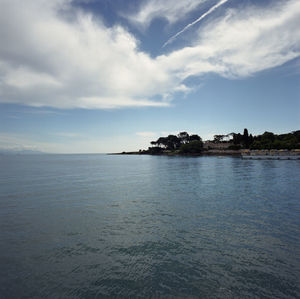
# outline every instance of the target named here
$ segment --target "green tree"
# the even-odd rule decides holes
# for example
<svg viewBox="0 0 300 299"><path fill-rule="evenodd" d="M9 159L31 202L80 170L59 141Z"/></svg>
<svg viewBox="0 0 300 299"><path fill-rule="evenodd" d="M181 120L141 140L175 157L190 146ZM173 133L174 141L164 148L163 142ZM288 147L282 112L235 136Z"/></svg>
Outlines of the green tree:
<svg viewBox="0 0 300 299"><path fill-rule="evenodd" d="M197 154L202 152L203 148L203 142L198 140L195 140L185 144L182 144L179 150L180 150L180 153L187 154Z"/></svg>
<svg viewBox="0 0 300 299"><path fill-rule="evenodd" d="M249 138L249 134L247 128L244 129L243 138L243 144L245 148L249 148L250 142Z"/></svg>
<svg viewBox="0 0 300 299"><path fill-rule="evenodd" d="M178 138L180 139L181 144L185 144L189 142L189 134L186 132L181 132L178 134Z"/></svg>
<svg viewBox="0 0 300 299"><path fill-rule="evenodd" d="M177 136L173 135L169 135L167 138L167 149L172 150L174 150L180 147L181 143L179 138Z"/></svg>
<svg viewBox="0 0 300 299"><path fill-rule="evenodd" d="M249 145L251 145L253 143L254 139L252 135L253 134L250 134L249 139Z"/></svg>
<svg viewBox="0 0 300 299"><path fill-rule="evenodd" d="M220 143L222 141L225 136L226 135L214 135L214 141L212 142L216 143Z"/></svg>
<svg viewBox="0 0 300 299"><path fill-rule="evenodd" d="M152 155L157 155L162 153L163 149L160 147L149 147L148 149L148 153Z"/></svg>
<svg viewBox="0 0 300 299"><path fill-rule="evenodd" d="M243 137L240 133L236 134L237 133L233 133L233 143L236 145L238 145L242 143Z"/></svg>
<svg viewBox="0 0 300 299"><path fill-rule="evenodd" d="M167 147L167 138L165 137L160 137L156 142L156 143L159 147L164 146L162 147Z"/></svg>
<svg viewBox="0 0 300 299"><path fill-rule="evenodd" d="M262 140L264 141L273 142L275 140L275 136L274 133L270 132L267 132L267 131L263 133L261 137Z"/></svg>
<svg viewBox="0 0 300 299"><path fill-rule="evenodd" d="M190 136L189 139L190 143L192 141L202 141L201 137L198 135L194 134Z"/></svg>

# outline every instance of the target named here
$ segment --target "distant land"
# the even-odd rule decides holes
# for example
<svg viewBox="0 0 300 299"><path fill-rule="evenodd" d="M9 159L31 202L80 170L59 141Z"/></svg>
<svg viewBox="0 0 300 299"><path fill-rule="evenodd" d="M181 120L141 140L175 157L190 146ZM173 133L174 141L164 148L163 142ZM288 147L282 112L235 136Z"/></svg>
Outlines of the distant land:
<svg viewBox="0 0 300 299"><path fill-rule="evenodd" d="M16 155L14 154L24 155L41 154L45 154L44 152L36 150L22 149L0 149L0 154L10 155L11 154Z"/></svg>
<svg viewBox="0 0 300 299"><path fill-rule="evenodd" d="M245 150L291 150L300 149L300 130L289 132L291 133L277 134L265 131L263 134L254 136L248 132L248 128L245 128L243 134L234 132L224 135L214 135L214 140L208 140L203 142L202 138L196 134L191 135L186 132L181 132L176 135L169 135L166 137L160 137L156 140L150 142L151 146L146 150L141 150L133 152L123 152L117 154L164 155L240 155Z"/></svg>

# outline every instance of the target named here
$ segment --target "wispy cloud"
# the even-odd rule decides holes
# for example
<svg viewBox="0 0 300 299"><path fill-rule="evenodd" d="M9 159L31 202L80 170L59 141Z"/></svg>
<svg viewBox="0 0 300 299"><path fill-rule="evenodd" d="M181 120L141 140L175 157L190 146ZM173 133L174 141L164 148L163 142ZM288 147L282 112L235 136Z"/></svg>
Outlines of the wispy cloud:
<svg viewBox="0 0 300 299"><path fill-rule="evenodd" d="M217 18L212 18L197 30L193 32L193 37L188 46L154 58L139 49L139 42L134 36L121 26L107 27L100 20L89 14L75 10L71 5L72 1L66 0L30 0L21 2L16 0L2 0L0 15L0 102L16 103L35 107L105 109L128 107L165 107L169 105L173 95L178 92L186 93L191 91L185 80L191 76L201 76L208 73L213 73L229 78L238 78L252 75L257 72L281 65L300 56L300 4L299 0L279 1L272 5L255 7L245 5L242 10L229 8ZM174 23L181 10L186 14L204 1L176 1L166 1L169 21ZM163 5L163 1L153 0L140 22L147 20L160 13L150 13L154 8L153 4ZM228 1L222 0L190 25L197 22ZM71 12L66 20L61 13L61 9Z"/></svg>
<svg viewBox="0 0 300 299"><path fill-rule="evenodd" d="M183 79L193 76L200 76L209 73L215 73L228 78L238 78L250 76L257 72L281 65L297 57L300 57L300 33L298 29L300 25L300 1L278 2L276 6L268 7L244 7L244 10L232 9L228 10L226 14L211 21L198 29L191 46L177 50L162 58L162 63L166 63L174 72Z"/></svg>
<svg viewBox="0 0 300 299"><path fill-rule="evenodd" d="M141 1L141 5L136 13L124 16L130 21L135 24L140 28L141 27L144 29L150 25L153 19L158 18L163 18L167 20L171 24L175 23L184 18L191 12L195 9L200 5L208 1L209 0L187 0L183 1L171 0L163 0L165 1L157 0L149 0L145 1Z"/></svg>
<svg viewBox="0 0 300 299"><path fill-rule="evenodd" d="M191 27L198 23L203 19L210 14L219 7L229 1L227 0L222 0L219 2L208 10L208 11L203 14L198 18L194 21L187 25L181 30L174 35L165 42L162 47L164 48L164 47L173 42L176 38L187 30Z"/></svg>

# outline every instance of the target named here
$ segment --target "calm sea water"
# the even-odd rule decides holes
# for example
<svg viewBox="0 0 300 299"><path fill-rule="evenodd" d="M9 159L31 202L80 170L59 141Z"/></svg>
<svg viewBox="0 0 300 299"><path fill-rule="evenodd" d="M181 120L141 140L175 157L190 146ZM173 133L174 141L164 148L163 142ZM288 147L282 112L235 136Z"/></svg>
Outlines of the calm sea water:
<svg viewBox="0 0 300 299"><path fill-rule="evenodd" d="M112 298L116 297L167 298L300 298L300 161L243 160L238 158L199 157L195 158L143 156L68 155L49 155L17 156L1 155L0 163L0 298Z"/></svg>

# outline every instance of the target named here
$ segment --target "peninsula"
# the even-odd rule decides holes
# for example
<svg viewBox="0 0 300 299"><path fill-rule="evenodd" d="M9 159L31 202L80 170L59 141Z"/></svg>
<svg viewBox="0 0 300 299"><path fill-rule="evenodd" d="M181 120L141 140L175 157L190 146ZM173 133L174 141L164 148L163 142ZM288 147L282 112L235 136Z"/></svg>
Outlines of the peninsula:
<svg viewBox="0 0 300 299"><path fill-rule="evenodd" d="M255 155L264 156L278 156L282 155L293 156L300 156L300 130L294 131L290 133L282 134L275 134L271 132L264 132L263 134L254 136L248 133L248 131L245 127L243 134L239 133L231 133L224 135L214 135L214 139L212 140L203 141L199 135L195 134L190 135L186 132L181 132L176 135L169 135L165 137L160 137L156 140L150 142L151 146L147 149L131 152L123 152L117 154L136 155L162 155L173 156L177 155L186 156L195 156L210 155L251 156Z"/></svg>

